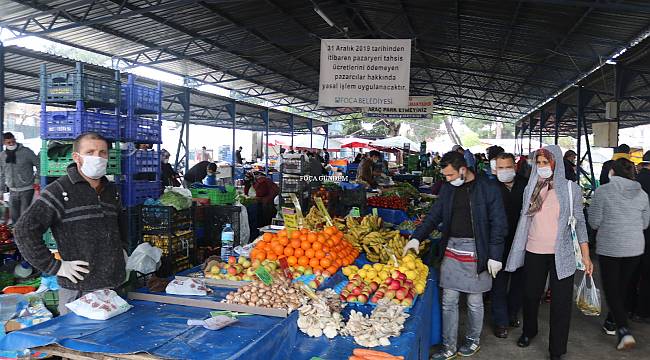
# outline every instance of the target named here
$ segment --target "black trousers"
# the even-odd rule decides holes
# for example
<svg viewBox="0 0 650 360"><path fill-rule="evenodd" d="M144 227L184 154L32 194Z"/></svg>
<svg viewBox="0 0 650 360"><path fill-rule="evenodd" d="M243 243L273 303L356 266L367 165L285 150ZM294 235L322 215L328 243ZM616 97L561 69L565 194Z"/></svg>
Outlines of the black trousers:
<svg viewBox="0 0 650 360"><path fill-rule="evenodd" d="M493 281L491 293L492 307L492 316L495 326L504 327L508 326L510 319L516 319L521 308L523 299L523 289L524 285L523 276L523 269L519 269L513 272L500 271L497 276Z"/></svg>
<svg viewBox="0 0 650 360"><path fill-rule="evenodd" d="M531 338L538 334L538 315L541 297L545 290L546 280L549 275L551 293L550 318L549 351L551 355L559 356L566 353L573 302L573 290L574 276L559 280L557 275L554 258L555 254L537 254L526 252L524 270L525 283L523 309L523 334Z"/></svg>
<svg viewBox="0 0 650 360"><path fill-rule="evenodd" d="M627 289L627 296L625 302L625 307L627 312L633 313L641 317L650 317L650 229L646 229L644 233L645 237L645 251L642 256L639 264L634 271Z"/></svg>
<svg viewBox="0 0 650 360"><path fill-rule="evenodd" d="M631 257L611 257L599 255L600 269L602 284L609 311L608 320L615 322L618 328L627 327L628 325L627 313L625 308L626 298L628 294L627 290L630 285L634 270L639 266L641 256Z"/></svg>

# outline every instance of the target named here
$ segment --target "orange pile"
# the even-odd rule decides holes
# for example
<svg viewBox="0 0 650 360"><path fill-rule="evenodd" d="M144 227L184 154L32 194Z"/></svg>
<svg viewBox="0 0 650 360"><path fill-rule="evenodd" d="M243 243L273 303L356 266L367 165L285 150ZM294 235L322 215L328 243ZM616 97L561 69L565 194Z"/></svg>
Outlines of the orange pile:
<svg viewBox="0 0 650 360"><path fill-rule="evenodd" d="M286 258L288 265L292 267L302 266L309 267L314 271L319 270L333 275L340 267L352 264L359 254L358 250L354 249L350 243L344 239L344 234L332 225L319 232L314 232L304 229L291 231L281 230L277 234L265 233L262 240L257 243L250 255L251 259L266 260L278 260L282 258Z"/></svg>

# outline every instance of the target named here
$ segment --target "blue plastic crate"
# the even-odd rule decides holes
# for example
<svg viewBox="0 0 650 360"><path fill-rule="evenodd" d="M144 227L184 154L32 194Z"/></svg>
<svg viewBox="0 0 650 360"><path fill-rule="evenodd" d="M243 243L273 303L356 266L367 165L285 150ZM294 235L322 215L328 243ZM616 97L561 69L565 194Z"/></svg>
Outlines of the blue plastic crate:
<svg viewBox="0 0 650 360"><path fill-rule="evenodd" d="M161 91L156 88L150 88L145 86L133 84L122 85L121 90L121 99L120 108L123 113L127 113L130 107L133 109L134 114L158 114L160 110Z"/></svg>
<svg viewBox="0 0 650 360"><path fill-rule="evenodd" d="M112 114L82 111L48 111L41 115L41 126L40 133L42 139L63 140L73 139L85 132L95 132L110 140L118 139L119 132L118 117Z"/></svg>
<svg viewBox="0 0 650 360"><path fill-rule="evenodd" d="M130 175L140 173L158 173L160 169L160 162L159 153L154 150L122 150L122 174Z"/></svg>
<svg viewBox="0 0 650 360"><path fill-rule="evenodd" d="M130 180L120 184L121 188L121 197L123 206L128 207L140 205L144 203L147 198L159 199L161 192L161 183L158 181L134 180Z"/></svg>
<svg viewBox="0 0 650 360"><path fill-rule="evenodd" d="M121 117L120 132L123 140L132 142L143 143L157 144L161 143L161 132L162 122L156 119L145 118L137 116L131 117Z"/></svg>
<svg viewBox="0 0 650 360"><path fill-rule="evenodd" d="M78 100L82 100L91 107L104 108L110 109L117 107L120 100L120 87L119 82L113 79L86 74L59 72L47 74L44 86L41 86L40 99L44 97L47 102L72 103Z"/></svg>

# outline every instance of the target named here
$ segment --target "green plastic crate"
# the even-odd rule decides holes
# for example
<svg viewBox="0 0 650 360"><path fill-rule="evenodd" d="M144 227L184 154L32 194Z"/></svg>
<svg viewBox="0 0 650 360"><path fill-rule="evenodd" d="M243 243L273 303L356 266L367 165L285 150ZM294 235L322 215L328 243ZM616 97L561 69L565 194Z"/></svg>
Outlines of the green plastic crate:
<svg viewBox="0 0 650 360"><path fill-rule="evenodd" d="M232 204L236 201L237 195L236 188L230 185L225 185L226 192L222 192L220 189L202 188L191 188L192 198L205 198L209 199L211 205L225 205Z"/></svg>
<svg viewBox="0 0 650 360"><path fill-rule="evenodd" d="M67 174L67 166L73 162L72 151L68 152L65 157L60 157L53 159L48 158L48 148L47 141L43 141L42 147L40 153L40 167L41 175L46 176L63 176ZM109 156L107 168L107 175L121 175L121 153L117 145L109 150Z"/></svg>
<svg viewBox="0 0 650 360"><path fill-rule="evenodd" d="M55 250L57 249L57 245L55 240L51 231L51 229L48 229L46 233L43 236L43 240L48 249Z"/></svg>

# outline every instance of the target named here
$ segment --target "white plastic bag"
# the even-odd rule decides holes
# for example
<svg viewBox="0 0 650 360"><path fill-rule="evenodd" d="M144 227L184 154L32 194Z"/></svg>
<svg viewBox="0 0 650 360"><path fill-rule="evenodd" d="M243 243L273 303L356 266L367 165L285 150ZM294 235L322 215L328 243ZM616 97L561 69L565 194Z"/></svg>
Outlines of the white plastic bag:
<svg viewBox="0 0 650 360"><path fill-rule="evenodd" d="M577 306L584 315L591 316L599 316L601 312L600 290L596 288L593 277L585 273L581 282L577 289L576 296L576 302Z"/></svg>
<svg viewBox="0 0 650 360"><path fill-rule="evenodd" d="M136 271L142 274L148 274L157 271L161 265L162 250L156 247L151 246L149 243L143 243L138 246L127 260L126 267L127 272L132 271L130 270Z"/></svg>
<svg viewBox="0 0 650 360"><path fill-rule="evenodd" d="M239 205L241 209L240 214L240 222L239 220L240 228L240 245L244 245L248 244L250 235L250 229L248 219L248 215L246 207L242 205Z"/></svg>
<svg viewBox="0 0 650 360"><path fill-rule="evenodd" d="M97 291L87 294L71 303L64 305L71 311L80 316L95 320L106 320L121 314L129 310L132 306L120 297L112 290L97 290Z"/></svg>
<svg viewBox="0 0 650 360"><path fill-rule="evenodd" d="M175 279L168 284L165 291L169 294L180 295L186 295L203 296L207 295L208 289L202 280L194 279Z"/></svg>

